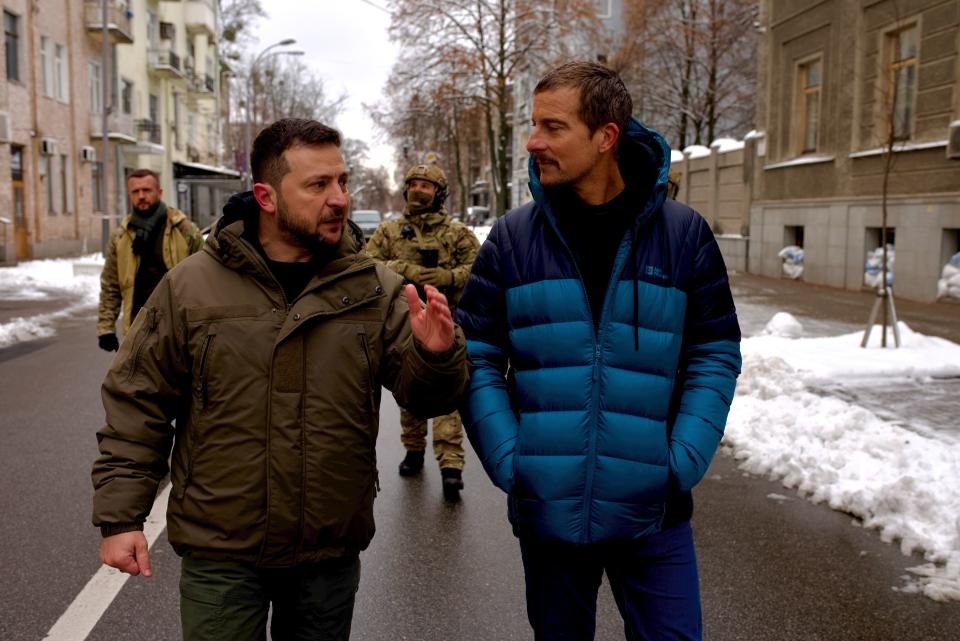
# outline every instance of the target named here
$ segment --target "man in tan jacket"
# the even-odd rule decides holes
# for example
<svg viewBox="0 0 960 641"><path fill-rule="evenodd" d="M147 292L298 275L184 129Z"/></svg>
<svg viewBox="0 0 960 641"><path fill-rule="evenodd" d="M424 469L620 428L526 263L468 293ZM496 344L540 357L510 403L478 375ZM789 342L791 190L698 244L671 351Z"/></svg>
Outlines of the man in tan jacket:
<svg viewBox="0 0 960 641"><path fill-rule="evenodd" d="M104 267L101 276L101 290L97 329L99 346L106 351L117 351L119 344L116 334L116 323L119 313L123 310L123 329L126 334L137 314L165 273L189 255L199 251L204 241L198 228L179 210L168 206L161 198L163 193L156 173L147 169L140 169L127 176L127 189L133 212L125 218L109 238Z"/></svg>
<svg viewBox="0 0 960 641"><path fill-rule="evenodd" d="M424 417L452 411L467 388L468 373L464 342L442 293L428 285L426 306L420 304L415 288L362 252L362 234L347 218L349 198L338 132L315 121L285 118L259 134L252 149L253 192L234 196L202 250L166 274L136 319L102 386L107 423L98 433L101 454L94 466L94 523L102 530L101 560L129 574L152 574L142 528L170 459L172 486L167 513L168 539L182 559L181 608L184 640L262 638L272 603L272 638L348 639L359 574L359 555L374 534L373 503L378 487L376 447L381 386L386 386L403 406Z"/></svg>

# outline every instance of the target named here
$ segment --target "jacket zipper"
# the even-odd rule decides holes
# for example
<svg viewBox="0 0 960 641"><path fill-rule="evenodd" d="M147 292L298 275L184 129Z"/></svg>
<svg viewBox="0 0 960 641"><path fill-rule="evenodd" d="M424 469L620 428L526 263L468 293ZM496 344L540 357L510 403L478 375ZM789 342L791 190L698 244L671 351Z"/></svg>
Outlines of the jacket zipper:
<svg viewBox="0 0 960 641"><path fill-rule="evenodd" d="M358 333L367 368L368 388L368 400L371 420L376 420L375 386L376 384L372 369L373 366L366 334L362 331ZM376 444L375 439L371 439L371 449L373 465L373 477L376 494L381 491L376 458Z"/></svg>
<svg viewBox="0 0 960 641"><path fill-rule="evenodd" d="M199 394L201 402L201 409L206 409L207 403L207 373L206 362L210 346L216 334L211 330L205 338L201 350L197 391Z"/></svg>
<svg viewBox="0 0 960 641"><path fill-rule="evenodd" d="M149 318L144 331L139 335L143 337L137 344L132 361L132 365L126 380L131 380L138 370L139 366L140 357L147 340L156 328L158 323L157 316L157 312L156 308L149 308L148 311Z"/></svg>

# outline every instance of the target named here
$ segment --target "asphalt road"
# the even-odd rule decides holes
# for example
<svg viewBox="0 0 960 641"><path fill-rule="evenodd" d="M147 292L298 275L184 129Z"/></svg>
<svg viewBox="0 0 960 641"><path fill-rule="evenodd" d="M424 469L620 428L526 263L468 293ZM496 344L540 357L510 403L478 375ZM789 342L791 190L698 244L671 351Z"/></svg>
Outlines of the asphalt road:
<svg viewBox="0 0 960 641"><path fill-rule="evenodd" d="M937 603L919 595L900 592L907 568L923 562L918 556L902 556L897 546L881 542L877 533L853 526L850 516L810 503L775 483L741 473L730 458L720 455L697 490L694 522L700 561L706 640L781 640L960 641L960 603ZM89 469L96 452L95 432L102 420L98 386L111 357L96 348L92 317L64 320L57 336L0 350L0 515L0 640L41 640L98 568L97 551L99 535L89 522L91 492ZM463 502L451 505L442 500L438 469L430 463L421 478L401 479L395 472L402 455L397 409L385 394L379 448L382 491L376 503L378 533L362 560L362 578L355 611L353 639L363 641L403 639L422 641L533 639L526 622L519 551L505 518L505 497L489 483L470 451ZM179 562L162 535L152 549L155 577L130 579L87 638L99 641L145 641L179 639L177 582ZM601 588L597 640L623 639L622 626L607 587Z"/></svg>

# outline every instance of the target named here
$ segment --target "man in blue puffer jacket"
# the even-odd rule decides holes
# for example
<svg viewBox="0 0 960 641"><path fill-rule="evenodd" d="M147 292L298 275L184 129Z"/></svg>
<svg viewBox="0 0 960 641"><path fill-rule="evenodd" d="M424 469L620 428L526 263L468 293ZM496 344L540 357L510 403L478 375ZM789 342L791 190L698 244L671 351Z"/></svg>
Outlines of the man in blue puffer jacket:
<svg viewBox="0 0 960 641"><path fill-rule="evenodd" d="M624 620L627 639L702 639L698 576L691 529L692 489L704 475L721 439L740 367L740 332L723 260L708 224L695 211L666 198L670 152L663 138L631 117L632 101L618 74L597 63L575 62L550 70L534 90L530 152L530 186L535 200L498 220L477 256L456 317L467 337L474 370L463 417L472 444L493 482L509 494L509 518L520 541L525 572L528 616L537 640L594 639L597 590L605 571Z"/></svg>

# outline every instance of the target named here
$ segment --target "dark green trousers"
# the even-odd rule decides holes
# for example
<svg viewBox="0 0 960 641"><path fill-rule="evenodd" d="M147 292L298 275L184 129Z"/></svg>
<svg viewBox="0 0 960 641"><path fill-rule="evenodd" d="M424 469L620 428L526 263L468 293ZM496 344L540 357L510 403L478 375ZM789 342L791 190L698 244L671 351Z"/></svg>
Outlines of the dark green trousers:
<svg viewBox="0 0 960 641"><path fill-rule="evenodd" d="M345 641L349 638L356 591L359 585L360 563L357 557L327 561L285 569L259 569L250 564L227 561L215 561L183 557L180 583L183 641L265 641L269 607L273 606L270 628L272 641Z"/></svg>

